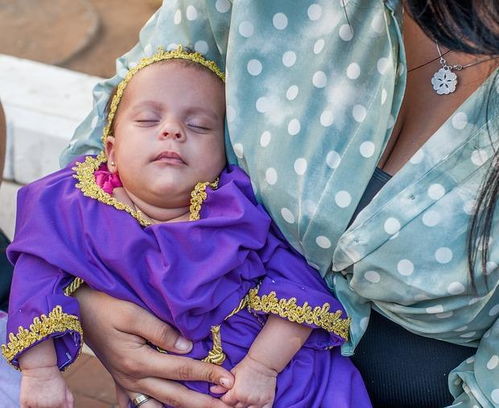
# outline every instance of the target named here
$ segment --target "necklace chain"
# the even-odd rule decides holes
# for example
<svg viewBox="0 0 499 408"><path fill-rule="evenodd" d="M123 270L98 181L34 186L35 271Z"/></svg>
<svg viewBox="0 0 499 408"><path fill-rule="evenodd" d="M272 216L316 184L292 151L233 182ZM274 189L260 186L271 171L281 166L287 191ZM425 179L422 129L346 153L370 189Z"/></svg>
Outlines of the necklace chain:
<svg viewBox="0 0 499 408"><path fill-rule="evenodd" d="M477 65L490 60L496 59L499 57L489 57L464 65L461 64L449 65L444 57L444 55L448 53L450 50L446 51L443 55L441 52L438 42L435 42L439 57L438 59L443 68L448 68L448 69L460 71L464 69L472 66Z"/></svg>
<svg viewBox="0 0 499 408"><path fill-rule="evenodd" d="M431 80L431 83L435 92L439 95L444 95L452 93L455 91L458 83L458 76L454 71L459 71L482 63L488 61L493 60L498 58L498 56L488 57L465 65L459 64L450 65L444 57L445 53L443 55L437 42L435 41L436 46L439 56L439 62L442 67L435 72Z"/></svg>
<svg viewBox="0 0 499 408"><path fill-rule="evenodd" d="M408 70L407 72L409 73L425 66L435 61L440 59L442 57L438 56L426 62ZM448 50L441 56L445 55L451 51L449 50Z"/></svg>

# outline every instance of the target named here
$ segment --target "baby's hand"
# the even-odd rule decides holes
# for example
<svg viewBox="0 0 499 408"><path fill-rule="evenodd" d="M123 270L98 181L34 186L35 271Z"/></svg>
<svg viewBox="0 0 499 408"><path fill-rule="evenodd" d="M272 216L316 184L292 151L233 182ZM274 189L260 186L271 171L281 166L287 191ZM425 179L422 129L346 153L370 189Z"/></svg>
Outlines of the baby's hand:
<svg viewBox="0 0 499 408"><path fill-rule="evenodd" d="M56 366L51 367L47 367L23 369L22 374L20 397L20 404L21 408L73 408L74 404L74 399L59 370Z"/></svg>
<svg viewBox="0 0 499 408"><path fill-rule="evenodd" d="M231 370L235 377L235 381L234 386L220 399L225 403L236 408L251 406L253 408L271 408L275 397L275 393L277 372L264 364L248 356L246 356L242 361Z"/></svg>

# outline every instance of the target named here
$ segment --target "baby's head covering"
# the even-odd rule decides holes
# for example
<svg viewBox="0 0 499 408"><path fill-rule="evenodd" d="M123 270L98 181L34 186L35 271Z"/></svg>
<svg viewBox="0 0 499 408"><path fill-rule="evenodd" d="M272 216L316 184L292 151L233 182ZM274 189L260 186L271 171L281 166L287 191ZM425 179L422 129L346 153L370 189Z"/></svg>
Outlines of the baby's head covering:
<svg viewBox="0 0 499 408"><path fill-rule="evenodd" d="M107 117L106 124L103 130L102 139L103 146L105 146L107 137L111 135L111 130L116 113L124 92L128 84L136 73L148 66L157 62L168 60L181 60L190 61L201 65L213 72L213 73L225 83L225 75L214 61L208 60L198 52L193 52L179 45L176 49L168 51L160 48L153 56L143 58L132 68L128 72L125 77L118 85L110 103Z"/></svg>

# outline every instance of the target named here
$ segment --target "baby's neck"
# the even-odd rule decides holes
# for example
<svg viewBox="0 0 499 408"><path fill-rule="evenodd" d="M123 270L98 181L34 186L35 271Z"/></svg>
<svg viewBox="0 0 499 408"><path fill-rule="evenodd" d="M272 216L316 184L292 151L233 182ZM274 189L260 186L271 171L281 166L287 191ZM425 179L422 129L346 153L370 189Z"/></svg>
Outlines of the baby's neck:
<svg viewBox="0 0 499 408"><path fill-rule="evenodd" d="M122 187L113 189L113 196L119 201L133 208L133 209L138 210L150 220L152 224L164 223L168 222L187 221L189 220L190 210L189 206L174 208L164 208L155 206L145 202L137 197L131 195Z"/></svg>

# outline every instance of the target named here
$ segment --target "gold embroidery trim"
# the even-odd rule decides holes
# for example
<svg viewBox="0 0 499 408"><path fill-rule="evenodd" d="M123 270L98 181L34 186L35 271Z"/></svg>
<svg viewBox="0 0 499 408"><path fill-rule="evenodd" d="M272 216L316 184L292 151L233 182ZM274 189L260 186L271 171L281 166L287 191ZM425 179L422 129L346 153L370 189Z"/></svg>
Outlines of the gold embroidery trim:
<svg viewBox="0 0 499 408"><path fill-rule="evenodd" d="M333 313L330 312L330 304L326 303L321 306L317 306L313 308L306 302L301 306L296 304L296 298L283 299L278 299L275 292L270 292L268 295L258 296L258 288L250 290L248 294L248 308L257 311L274 314L293 322L301 324L306 323L311 325L315 325L329 332L331 332L348 341L351 318L341 318L342 312L343 311L339 310Z"/></svg>
<svg viewBox="0 0 499 408"><path fill-rule="evenodd" d="M87 156L83 163L77 162L72 169L75 173L73 177L79 181L75 186L82 191L83 195L97 200L103 203L114 207L119 210L127 212L139 222L142 226L146 227L152 224L151 221L146 218L141 211L137 210L126 204L119 201L102 189L96 182L94 173L101 165L107 161L106 155L102 151L97 157Z"/></svg>
<svg viewBox="0 0 499 408"><path fill-rule="evenodd" d="M200 219L200 214L203 202L206 200L207 196L206 189L209 185L213 190L218 188L219 179L217 178L214 182L210 183L211 182L203 182L197 183L194 189L191 193L190 207L189 211L190 211L189 221L195 221Z"/></svg>
<svg viewBox="0 0 499 408"><path fill-rule="evenodd" d="M132 68L127 73L124 79L119 84L111 102L106 124L103 131L102 140L103 145L105 146L107 137L111 135L112 125L120 102L124 92L128 84L136 73L142 69L154 63L161 61L175 59L188 60L200 64L211 71L225 83L225 75L216 64L215 62L204 58L199 52L191 52L184 50L180 44L175 50L167 51L161 48L152 56L143 58Z"/></svg>
<svg viewBox="0 0 499 408"><path fill-rule="evenodd" d="M83 162L76 162L72 170L76 173L72 176L78 180L76 187L81 190L84 196L95 199L100 202L113 207L121 211L125 211L133 217L144 227L152 226L152 222L139 210L119 201L111 195L103 190L96 182L94 173L101 165L107 161L106 155L102 152L95 157L87 156ZM200 213L203 203L207 197L206 187L210 187L215 190L218 186L219 180L218 178L213 182L199 182L191 193L190 206L190 212L189 221L200 220Z"/></svg>
<svg viewBox="0 0 499 408"><path fill-rule="evenodd" d="M84 280L79 277L75 277L69 285L64 289L64 293L66 296L70 296L72 295L85 283Z"/></svg>
<svg viewBox="0 0 499 408"><path fill-rule="evenodd" d="M221 365L226 358L225 354L222 347L220 329L221 331L221 325L211 326L211 333L213 345L207 356L202 361L214 364ZM248 295L246 295L240 302L238 306L227 316L226 316L224 320L228 319L240 311L248 306Z"/></svg>
<svg viewBox="0 0 499 408"><path fill-rule="evenodd" d="M69 330L79 333L82 339L83 333L82 328L77 316L64 313L61 306L57 305L48 315L43 314L39 317L35 317L28 330L20 325L17 334L10 333L8 338L9 342L1 346L3 355L10 364L15 356L30 347L37 342L44 339L51 334L56 333L61 333ZM81 351L81 342L80 349Z"/></svg>

